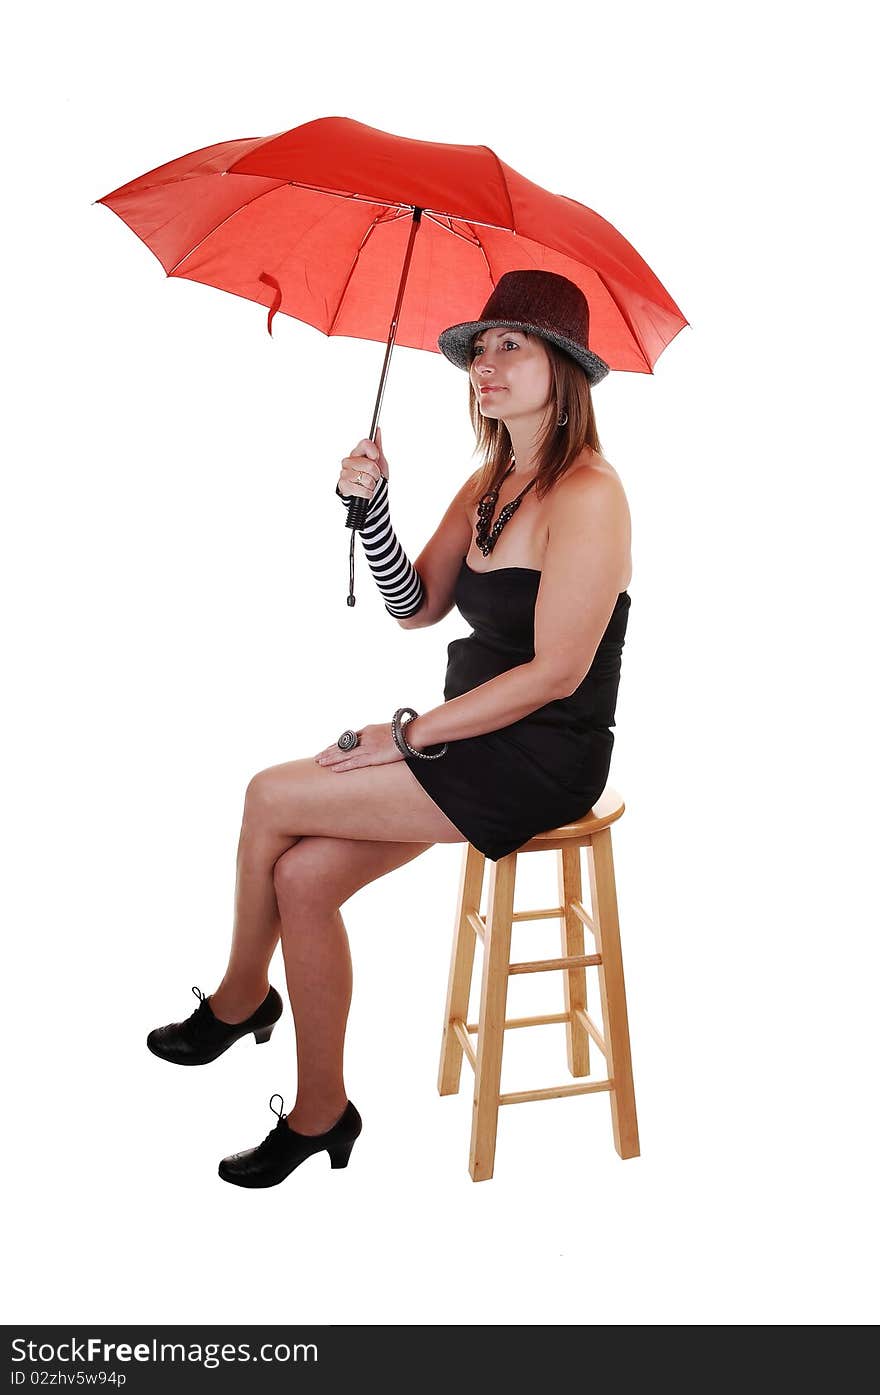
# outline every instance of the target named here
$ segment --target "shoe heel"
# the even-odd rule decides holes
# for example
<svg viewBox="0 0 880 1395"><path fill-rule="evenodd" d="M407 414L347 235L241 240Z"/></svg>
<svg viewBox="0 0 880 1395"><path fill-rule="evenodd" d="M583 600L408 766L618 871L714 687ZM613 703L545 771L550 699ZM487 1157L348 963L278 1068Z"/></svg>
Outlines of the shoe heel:
<svg viewBox="0 0 880 1395"><path fill-rule="evenodd" d="M343 1168L347 1166L354 1144L353 1140L347 1143L338 1145L328 1150L332 1169Z"/></svg>
<svg viewBox="0 0 880 1395"><path fill-rule="evenodd" d="M255 1043L260 1044L266 1042L269 1040L274 1029L274 1024L254 1031Z"/></svg>

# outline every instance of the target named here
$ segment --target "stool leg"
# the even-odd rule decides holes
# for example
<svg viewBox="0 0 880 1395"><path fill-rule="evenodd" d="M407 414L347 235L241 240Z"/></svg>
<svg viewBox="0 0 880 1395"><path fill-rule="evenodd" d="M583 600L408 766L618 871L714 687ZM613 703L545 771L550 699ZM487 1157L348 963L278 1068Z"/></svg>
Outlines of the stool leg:
<svg viewBox="0 0 880 1395"><path fill-rule="evenodd" d="M510 958L517 854L515 852L491 864L487 915L483 952L483 963L469 1169L473 1181L488 1180L493 1176Z"/></svg>
<svg viewBox="0 0 880 1395"><path fill-rule="evenodd" d="M467 1022L476 938L476 933L468 919L470 912L480 913L485 862L484 855L468 843L462 862L460 885L451 959L440 1059L438 1090L441 1095L458 1093L463 1056L461 1044L450 1024L455 1019Z"/></svg>
<svg viewBox="0 0 880 1395"><path fill-rule="evenodd" d="M639 1144L617 902L610 830L606 828L593 835L587 848L594 924L596 929L597 951L603 960L598 969L602 1013L605 1030L608 1072L614 1083L610 1095L615 1148L622 1159L639 1155Z"/></svg>
<svg viewBox="0 0 880 1395"><path fill-rule="evenodd" d="M561 927L562 952L565 957L585 954L584 924L571 909L572 901L582 901L582 888L580 847L576 845L559 849L557 853L559 897L564 912ZM586 972L584 968L563 972L565 1012L570 1015L566 1027L566 1044L569 1071L574 1076L586 1076L590 1075L589 1034L574 1017L575 1009L587 1009Z"/></svg>

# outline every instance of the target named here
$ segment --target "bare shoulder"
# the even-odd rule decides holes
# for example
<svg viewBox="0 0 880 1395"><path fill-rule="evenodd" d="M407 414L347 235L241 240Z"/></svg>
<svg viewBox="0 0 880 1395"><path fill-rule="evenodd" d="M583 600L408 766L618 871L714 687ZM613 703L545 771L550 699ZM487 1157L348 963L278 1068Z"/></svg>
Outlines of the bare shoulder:
<svg viewBox="0 0 880 1395"><path fill-rule="evenodd" d="M557 483L552 492L556 503L564 500L563 507L575 496L602 494L610 500L616 496L621 503L626 506L626 496L623 484L616 469L605 457L586 447L581 454Z"/></svg>
<svg viewBox="0 0 880 1395"><path fill-rule="evenodd" d="M619 589L625 591L632 578L632 528L630 510L623 484L616 469L605 457L586 448L581 457L572 464L550 493L549 533L596 527L606 538L611 534L617 537L621 558Z"/></svg>

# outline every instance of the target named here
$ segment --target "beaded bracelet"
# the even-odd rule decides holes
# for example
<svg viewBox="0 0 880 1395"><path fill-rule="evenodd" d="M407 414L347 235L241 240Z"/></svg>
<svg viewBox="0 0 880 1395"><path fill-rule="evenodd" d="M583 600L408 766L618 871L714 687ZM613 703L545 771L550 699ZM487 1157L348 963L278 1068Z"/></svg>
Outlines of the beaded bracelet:
<svg viewBox="0 0 880 1395"><path fill-rule="evenodd" d="M392 735L396 745L402 756L406 757L407 754L417 757L429 759L435 759L445 754L448 748L448 743L443 743L442 749L431 753L416 750L407 743L404 733L404 727L419 715L414 709L407 707L400 707L394 714L391 725ZM406 713L410 713L405 722L401 720Z"/></svg>

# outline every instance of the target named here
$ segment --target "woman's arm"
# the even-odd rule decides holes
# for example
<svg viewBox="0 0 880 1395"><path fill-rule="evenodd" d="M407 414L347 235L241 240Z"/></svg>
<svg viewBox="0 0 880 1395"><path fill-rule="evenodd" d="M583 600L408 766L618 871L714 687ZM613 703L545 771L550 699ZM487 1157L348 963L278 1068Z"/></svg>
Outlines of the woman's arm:
<svg viewBox="0 0 880 1395"><path fill-rule="evenodd" d="M367 509L366 519L361 534L362 546L369 566L389 614L399 620L416 614L423 606L424 594L420 577L398 539L391 523L388 498L388 480L382 475L378 480ZM352 498L340 492L337 484L337 494L347 507Z"/></svg>
<svg viewBox="0 0 880 1395"><path fill-rule="evenodd" d="M566 689L550 666L534 660L508 670L466 693L422 714L405 725L406 742L419 751L447 741L453 741L497 730L514 722L563 694Z"/></svg>
<svg viewBox="0 0 880 1395"><path fill-rule="evenodd" d="M553 493L549 516L549 536L535 610L535 657L407 723L406 740L420 751L435 745L502 729L548 702L572 694L589 671L614 609L628 557L629 513L623 489L614 477L581 470L562 480Z"/></svg>
<svg viewBox="0 0 880 1395"><path fill-rule="evenodd" d="M425 628L443 619L453 607L455 585L461 569L461 562L469 547L471 530L467 508L476 471L456 493L438 527L413 564L399 542L390 519L388 497L388 480L383 477L378 479L368 509L362 540L364 551L388 611L403 629ZM343 494L337 485L337 494L347 505L350 497Z"/></svg>

